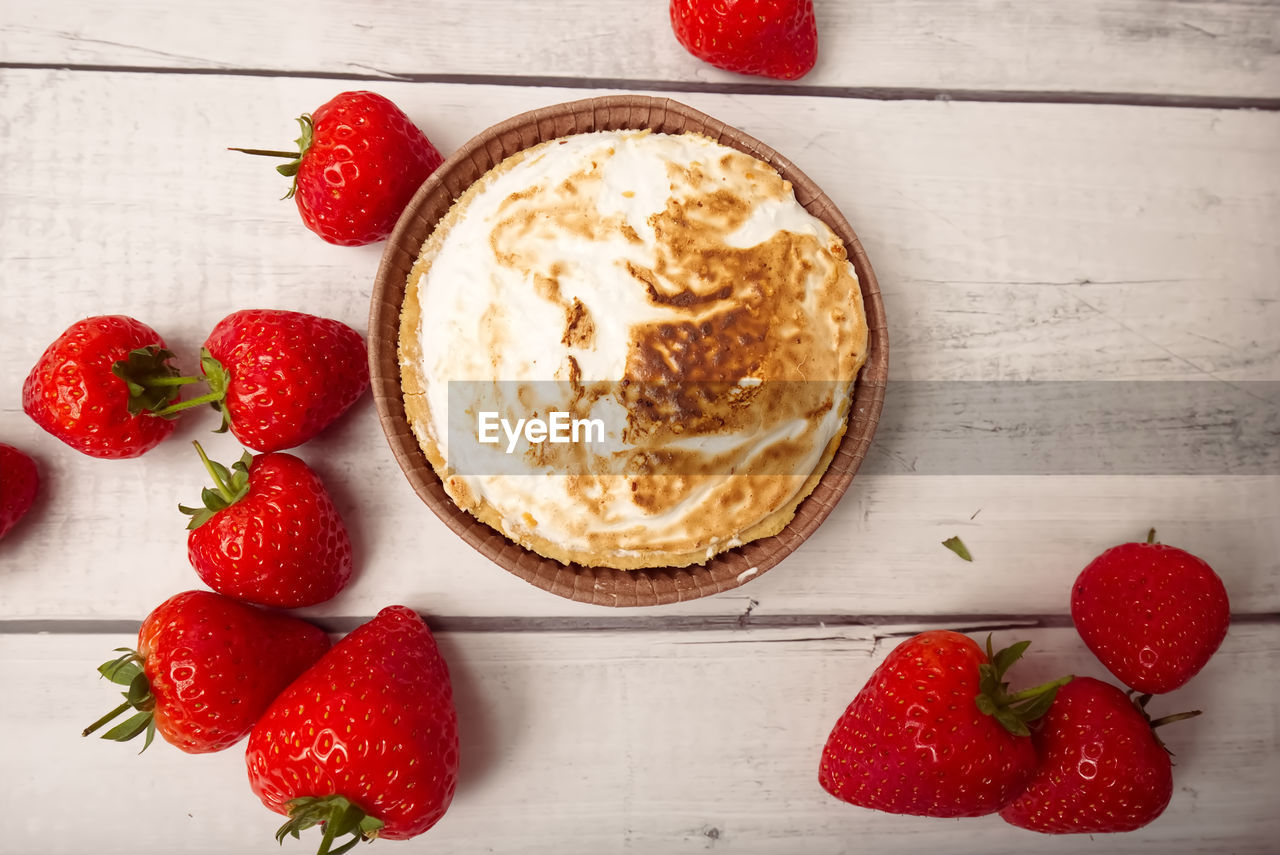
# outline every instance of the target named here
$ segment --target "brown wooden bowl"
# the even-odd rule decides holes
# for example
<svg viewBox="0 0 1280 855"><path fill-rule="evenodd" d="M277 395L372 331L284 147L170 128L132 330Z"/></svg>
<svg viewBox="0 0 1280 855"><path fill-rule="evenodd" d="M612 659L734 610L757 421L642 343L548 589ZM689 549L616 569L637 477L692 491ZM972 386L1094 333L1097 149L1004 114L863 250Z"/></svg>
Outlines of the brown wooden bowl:
<svg viewBox="0 0 1280 855"><path fill-rule="evenodd" d="M790 161L756 139L705 114L669 99L637 95L615 95L559 104L517 115L485 130L450 156L416 192L387 242L373 290L368 339L373 394L380 421L398 463L421 499L462 539L504 569L549 592L578 601L611 606L648 606L697 598L732 589L774 567L815 531L845 492L864 457L880 417L887 378L888 342L884 309L875 274L857 236L831 200ZM400 315L409 274L427 237L457 198L476 180L511 154L544 141L575 133L643 128L666 133L695 131L771 164L793 186L797 200L811 213L828 224L844 243L858 276L869 326L869 356L855 384L848 428L830 465L812 494L799 505L793 520L775 536L756 540L713 557L701 566L623 570L559 563L524 548L455 505L421 450L405 414L398 357Z"/></svg>

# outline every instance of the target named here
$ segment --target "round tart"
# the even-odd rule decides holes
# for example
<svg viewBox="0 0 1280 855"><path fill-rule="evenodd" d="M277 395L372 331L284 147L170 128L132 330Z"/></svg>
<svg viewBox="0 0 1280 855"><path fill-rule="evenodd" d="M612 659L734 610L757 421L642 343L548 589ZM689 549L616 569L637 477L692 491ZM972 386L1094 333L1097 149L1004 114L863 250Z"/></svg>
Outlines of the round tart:
<svg viewBox="0 0 1280 855"><path fill-rule="evenodd" d="M857 277L840 239L796 200L791 184L767 163L704 136L623 129L576 134L536 144L504 159L467 188L425 241L407 283L398 331L403 405L414 435L452 502L522 546L555 561L624 570L686 566L782 530L828 468L845 432L854 383L868 353L868 327Z"/></svg>

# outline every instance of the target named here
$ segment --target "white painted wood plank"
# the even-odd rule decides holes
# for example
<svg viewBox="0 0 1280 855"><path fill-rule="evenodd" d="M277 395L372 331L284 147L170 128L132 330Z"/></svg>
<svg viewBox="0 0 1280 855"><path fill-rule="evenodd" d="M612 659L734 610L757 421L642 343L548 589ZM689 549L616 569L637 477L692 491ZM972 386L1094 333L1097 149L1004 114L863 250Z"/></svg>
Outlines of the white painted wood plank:
<svg viewBox="0 0 1280 855"><path fill-rule="evenodd" d="M784 563L733 592L676 605L626 612L657 615L738 615L751 607L756 618L796 614L1067 614L1072 580L1094 556L1115 543L1142 538L1153 524L1163 540L1201 555L1223 575L1236 613L1280 612L1280 528L1275 525L1280 499L1280 477L1000 477L861 475L818 532ZM107 462L81 457L42 434L19 413L0 413L0 435L36 451L46 476L46 489L28 519L7 537L0 552L0 619L45 620L68 618L138 620L170 594L201 585L187 562L185 521L175 506L197 497L205 475L187 441L196 435L215 459L233 460L240 452L231 437L204 436L192 425L139 461ZM357 555L357 577L345 592L308 613L326 616L371 615L390 597L436 614L470 616L515 615L605 616L612 613L547 594L504 571L459 540L418 500L392 460L367 401L331 433L296 451L321 473L349 525ZM940 544L953 535L961 536L975 557L965 564Z"/></svg>
<svg viewBox="0 0 1280 855"><path fill-rule="evenodd" d="M1280 380L1280 306L1274 286L1280 259L1280 113L1089 106L854 102L690 93L676 96L755 135L787 155L828 191L859 232L881 279L891 326L892 375L896 380L1151 379ZM330 81L18 71L0 73L0 154L7 165L0 188L6 214L0 229L6 320L24 329L112 306L138 310L180 341L199 342L215 317L252 297L265 306L311 304L361 325L380 249L331 247L301 227L291 202L276 202L285 185L268 164L223 149L232 144L285 145L297 131L290 117L318 105L343 87ZM596 92L487 86L382 84L376 88L399 102L447 154L491 123L528 109ZM180 318L167 319L176 289L182 289L186 310ZM30 287L41 281L66 283L55 289Z"/></svg>
<svg viewBox="0 0 1280 855"><path fill-rule="evenodd" d="M71 0L14 0L0 14L0 56L11 62L218 69L241 68L365 75L482 75L610 79L691 83L764 82L724 73L690 57L672 36L665 2L637 3L626 0L572 0L556 3L492 0L461 4L394 1L354 5L333 0L256 3L246 0L187 3L179 9L158 0L133 0L106 8ZM821 48L818 66L802 83L819 86L1160 93L1274 98L1280 95L1280 23L1276 3L1239 0L1169 4L1160 0L1083 0L1066 7L1027 0L1004 3L876 0L817 0Z"/></svg>
<svg viewBox="0 0 1280 855"><path fill-rule="evenodd" d="M463 765L458 795L445 819L413 846L435 852L608 853L824 853L945 851L953 853L1086 852L1260 853L1272 851L1280 825L1272 800L1280 784L1280 726L1274 694L1280 638L1276 624L1235 626L1217 657L1187 687L1152 703L1160 714L1200 707L1206 714L1161 731L1176 756L1174 800L1163 816L1143 831L1107 837L1034 837L993 817L947 821L891 816L848 806L828 797L817 784L816 769L826 733L871 672L898 640L884 635L912 627L884 627L880 639L863 630L813 628L669 633L441 633L440 641L453 673L459 706ZM282 851L270 837L278 822L248 791L239 747L217 755L187 756L160 741L139 758L135 748L78 736L79 730L110 705L114 690L92 672L112 648L133 642L124 635L0 636L0 680L23 691L0 709L1 796L10 812L5 846L44 853L225 852L257 853L308 852L307 844L289 841ZM998 632L997 643L1030 637L1033 646L1013 679L1026 684L1067 672L1106 677L1071 629ZM128 779L128 816L146 817L146 836L125 833L119 800L106 796Z"/></svg>
<svg viewBox="0 0 1280 855"><path fill-rule="evenodd" d="M846 102L831 112L828 99L717 95L686 99L780 148L823 184L862 234L888 294L894 380L1179 379L1280 379L1280 307L1273 284L1280 265L1280 117L1274 114L1125 108ZM274 144L292 136L288 116L326 100L338 87L322 81L9 70L0 75L0 296L0 389L0 436L35 450L49 476L46 494L28 524L5 541L0 618L139 618L163 597L193 584L175 505L196 496L203 476L186 443L210 426L191 419L174 440L140 460L114 463L80 457L38 431L20 411L18 388L39 351L71 320L89 313L129 312L155 325L190 360L211 324L227 312L250 305L304 308L362 327L379 249L329 247L303 228L270 166L223 150L226 144ZM1255 477L1141 478L861 476L825 527L788 563L731 595L663 612L732 615L758 599L762 613L1064 613L1066 585L1095 552L1157 524L1166 540L1188 546L1221 567L1241 611L1275 611L1280 605L1277 571L1279 482L1274 473ZM389 594L442 614L600 614L535 590L472 553L420 505L395 467L366 399L333 432L298 451L324 474L353 527L362 567L358 582L323 614L368 614ZM484 86L386 84L377 87L404 105L447 152L493 120L584 92ZM966 537L979 560L965 566L937 544L955 533ZM887 441L872 452L884 473L904 452ZM209 437L211 451L231 460L238 450ZM125 521L125 508L141 509L140 523Z"/></svg>

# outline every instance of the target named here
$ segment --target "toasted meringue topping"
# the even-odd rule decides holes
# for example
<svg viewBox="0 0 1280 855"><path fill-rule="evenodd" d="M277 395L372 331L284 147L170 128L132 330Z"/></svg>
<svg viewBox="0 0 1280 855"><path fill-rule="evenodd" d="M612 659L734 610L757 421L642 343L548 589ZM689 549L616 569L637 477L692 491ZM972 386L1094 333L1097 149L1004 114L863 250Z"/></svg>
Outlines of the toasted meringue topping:
<svg viewBox="0 0 1280 855"><path fill-rule="evenodd" d="M524 546L558 560L625 568L689 564L782 528L825 470L844 431L853 381L866 356L867 330L857 280L838 237L796 201L790 185L765 163L701 136L625 131L575 135L528 148L496 166L462 196L427 241L409 282L401 330L402 381L409 421L453 501ZM600 442L547 442L527 433L515 444L482 442L476 422L484 412L518 423L556 414L604 425Z"/></svg>

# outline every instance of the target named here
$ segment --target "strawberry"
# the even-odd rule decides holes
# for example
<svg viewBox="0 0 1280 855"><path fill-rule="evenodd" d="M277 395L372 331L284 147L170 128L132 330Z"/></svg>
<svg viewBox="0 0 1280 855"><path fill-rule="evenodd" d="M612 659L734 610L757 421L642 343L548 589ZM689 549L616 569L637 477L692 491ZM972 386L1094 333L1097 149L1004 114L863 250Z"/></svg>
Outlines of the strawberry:
<svg viewBox="0 0 1280 855"><path fill-rule="evenodd" d="M1080 574L1072 588L1071 615L1081 637L1098 659L1124 684L1143 693L1166 693L1183 685L1201 670L1225 638L1230 620L1230 605L1223 582L1205 561L1180 549L1154 542L1155 532L1152 528L1146 543L1127 543L1109 549L1092 561Z"/></svg>
<svg viewBox="0 0 1280 855"><path fill-rule="evenodd" d="M0 443L0 539L27 513L33 503L39 487L39 475L35 462L25 453L11 445Z"/></svg>
<svg viewBox="0 0 1280 855"><path fill-rule="evenodd" d="M385 97L369 91L342 92L310 114L298 118L301 129L297 152L236 148L232 150L261 155L292 158L290 163L276 167L281 174L295 178L287 197L293 197L305 225L330 243L349 246L365 245L387 237L414 193L444 160L438 151L402 110Z"/></svg>
<svg viewBox="0 0 1280 855"><path fill-rule="evenodd" d="M339 321L287 310L241 310L228 315L215 325L202 349L201 366L211 391L171 407L170 411L209 404L222 413L223 425L245 446L260 451L278 451L294 447L316 436L354 404L370 383L365 343L357 331Z"/></svg>
<svg viewBox="0 0 1280 855"><path fill-rule="evenodd" d="M1021 642L992 655L989 637L985 654L969 637L950 631L928 631L912 637L890 652L837 722L824 746L819 773L820 785L838 799L885 812L943 817L979 816L1000 810L1023 791L1035 772L1036 757L1026 724L1044 713L1065 678L1011 695L1002 679L1009 666L1021 656L1030 642Z"/></svg>
<svg viewBox="0 0 1280 855"><path fill-rule="evenodd" d="M316 626L286 615L267 612L209 591L189 591L167 599L144 619L139 633L137 650L118 648L124 655L99 667L99 672L113 682L127 687L124 703L84 730L85 736L132 708L135 714L103 735L106 740L127 741L146 732L145 751L157 730L165 740L188 753L206 753L224 749L240 740L281 690L325 653L331 644L326 634Z"/></svg>
<svg viewBox="0 0 1280 855"><path fill-rule="evenodd" d="M1117 687L1091 678L1077 678L1060 689L1054 702L1033 731L1032 738L1041 764L1025 792L1000 812L1001 817L1013 825L1044 833L1098 833L1131 831L1149 824L1164 811L1173 793L1170 756L1152 729L1166 723L1199 715L1199 711L1177 714L1152 723L1143 709L1150 695L1133 700Z"/></svg>
<svg viewBox="0 0 1280 855"><path fill-rule="evenodd" d="M444 815L456 787L458 763L457 721L447 667L427 626L417 614L405 606L389 606L337 643L329 653L278 697L251 732L246 754L251 787L268 808L291 817L277 832L277 841L321 822L325 827L320 852L325 854L336 837L406 839L425 832Z"/></svg>
<svg viewBox="0 0 1280 855"><path fill-rule="evenodd" d="M719 68L738 73L788 80L797 80L813 68L817 57L817 29L812 0L670 0L670 15L673 31L680 44L694 56Z"/></svg>
<svg viewBox="0 0 1280 855"><path fill-rule="evenodd" d="M290 608L312 605L332 598L348 583L352 572L352 550L347 528L318 476L300 459L282 451L253 456L247 453L230 470L209 460L198 443L194 444L216 487L204 490L202 508L179 507L189 516L188 555L193 568L207 585L225 595L263 605Z"/></svg>
<svg viewBox="0 0 1280 855"><path fill-rule="evenodd" d="M169 361L173 356L158 333L135 319L120 315L88 317L71 325L45 350L25 380L23 391L23 409L40 427L82 453L99 458L133 458L146 452L166 438L174 429L169 406L179 395L179 386L195 380L180 377Z"/></svg>

